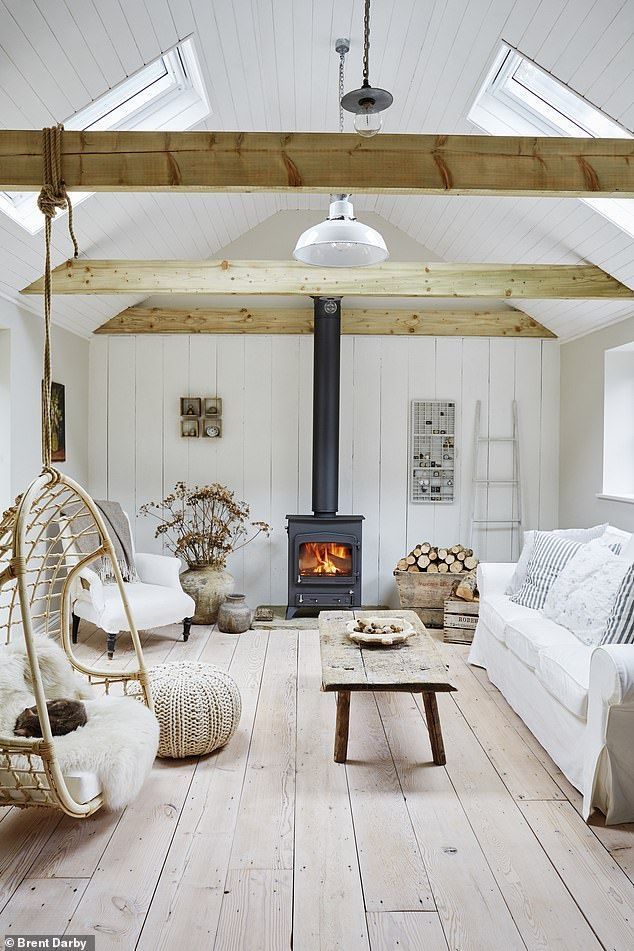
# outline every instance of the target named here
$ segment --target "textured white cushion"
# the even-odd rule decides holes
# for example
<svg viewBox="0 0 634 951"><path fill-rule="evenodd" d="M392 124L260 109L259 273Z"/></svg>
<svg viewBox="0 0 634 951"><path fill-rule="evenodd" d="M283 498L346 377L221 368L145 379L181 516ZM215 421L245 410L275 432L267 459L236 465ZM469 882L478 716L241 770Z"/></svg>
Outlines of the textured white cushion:
<svg viewBox="0 0 634 951"><path fill-rule="evenodd" d="M532 556L535 541L536 531L526 531L524 535L524 544L512 578L505 594L512 595L518 592L524 583L529 563ZM585 543L602 536L610 526L606 523L587 529L562 529L556 530L550 534L572 539L581 543Z"/></svg>
<svg viewBox="0 0 634 951"><path fill-rule="evenodd" d="M600 644L634 644L634 561L628 566L618 591L607 622Z"/></svg>
<svg viewBox="0 0 634 951"><path fill-rule="evenodd" d="M632 535L627 543L624 543L624 546L621 552L621 556L631 563L634 562L634 535Z"/></svg>
<svg viewBox="0 0 634 951"><path fill-rule="evenodd" d="M577 643L576 647L570 645L544 648L539 655L539 662L536 673L543 686L569 711L580 718L586 718L590 668L590 664L593 648Z"/></svg>
<svg viewBox="0 0 634 951"><path fill-rule="evenodd" d="M495 637L503 643L505 642L505 631L508 624L519 618L535 617L535 612L521 605L515 604L507 595L494 595L480 602L479 618Z"/></svg>
<svg viewBox="0 0 634 951"><path fill-rule="evenodd" d="M580 547L582 543L557 535L551 532L537 532L532 554L527 568L526 577L522 586L512 597L512 601L537 610L542 609L549 591L558 576Z"/></svg>
<svg viewBox="0 0 634 951"><path fill-rule="evenodd" d="M530 668L534 670L538 665L540 651L548 647L567 646L578 646L578 640L575 635L564 627L532 611L530 617L521 617L510 622L506 629L505 636L505 641L509 649Z"/></svg>
<svg viewBox="0 0 634 951"><path fill-rule="evenodd" d="M632 534L608 524L606 527L605 534L606 541L610 544L617 543L621 544L624 549L633 538Z"/></svg>
<svg viewBox="0 0 634 951"><path fill-rule="evenodd" d="M71 771L63 774L70 794L78 803L85 804L101 793L101 785L97 773L86 771ZM0 769L0 784L4 786L10 798L17 802L24 802L25 796L17 789L11 789L15 781L11 773ZM35 800L44 801L44 794L32 789L30 793ZM33 784L27 772L21 772L20 776L23 784Z"/></svg>
<svg viewBox="0 0 634 951"><path fill-rule="evenodd" d="M195 609L194 600L180 588L167 587L143 583L126 584L125 589L131 611L138 629L146 630L178 622L184 618L193 616ZM122 602L116 585L105 585L103 589L103 605L101 611L97 613L88 592L82 592L74 605L74 613L81 618L91 621L107 632L116 633L129 629Z"/></svg>
<svg viewBox="0 0 634 951"><path fill-rule="evenodd" d="M101 793L101 785L98 777L96 773L87 771L76 771L63 774L70 793L77 803L84 804L89 802L94 798Z"/></svg>
<svg viewBox="0 0 634 951"><path fill-rule="evenodd" d="M628 567L628 562L611 551L602 537L582 546L563 569L550 588L543 607L545 616L569 629L585 644L597 645L603 635L618 592Z"/></svg>

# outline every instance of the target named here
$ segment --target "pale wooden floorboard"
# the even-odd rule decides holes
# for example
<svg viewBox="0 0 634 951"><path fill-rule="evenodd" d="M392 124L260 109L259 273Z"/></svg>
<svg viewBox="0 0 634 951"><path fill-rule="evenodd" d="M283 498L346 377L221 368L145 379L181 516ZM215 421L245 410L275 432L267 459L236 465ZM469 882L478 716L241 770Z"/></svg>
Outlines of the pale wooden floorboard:
<svg viewBox="0 0 634 951"><path fill-rule="evenodd" d="M230 743L215 755L202 759L199 763L148 914L142 932L139 948L152 951L177 947L186 933L192 948L212 948L216 936L250 743L257 706L269 632L249 632L239 639L229 668L240 689L242 708L240 724ZM206 656L213 657L210 647Z"/></svg>
<svg viewBox="0 0 634 951"><path fill-rule="evenodd" d="M352 697L349 760L346 766L333 763L334 696L321 693L317 631L250 632L237 638L196 627L185 645L176 626L142 634L148 665L194 659L229 668L240 686L244 709L238 731L224 750L198 761L157 762L138 800L122 813L103 813L76 823L50 810L4 810L0 818L0 933L45 930L95 934L100 951L113 948L163 951L186 942L195 951L291 951L332 951L484 951L567 951L600 948L628 951L633 945L631 918L634 830L631 826L605 827L599 815L587 826L579 816L580 797L482 671L466 666L467 646L442 646L460 692L438 698L447 754L447 767L434 767L419 698L392 693ZM78 649L82 656L106 664L103 635L87 626ZM113 664L126 667L134 662L128 637L120 637Z"/></svg>
<svg viewBox="0 0 634 951"><path fill-rule="evenodd" d="M321 672L318 631L304 631L300 636L299 659L296 779L294 899L293 937L295 949L321 949L331 951L368 951L369 947L363 895L345 767L333 761L335 698L333 694L320 692Z"/></svg>
<svg viewBox="0 0 634 951"><path fill-rule="evenodd" d="M450 695L439 695L439 707L447 749L451 751L447 761L447 772L523 939L529 949L546 947L550 951L565 951L600 948L600 944L541 847L525 819L488 758Z"/></svg>
<svg viewBox="0 0 634 951"><path fill-rule="evenodd" d="M254 868L230 870L227 880L215 947L216 951L277 951L291 948L293 878L292 871L283 869L274 870Z"/></svg>
<svg viewBox="0 0 634 951"><path fill-rule="evenodd" d="M295 777L297 656L297 630L279 630L270 636L262 682L262 688L254 725L230 863L231 869L293 869Z"/></svg>
<svg viewBox="0 0 634 951"><path fill-rule="evenodd" d="M582 810L582 795L569 781L498 690L494 688L489 694L525 744L533 753L564 794L566 800L570 801L579 814ZM615 826L606 826L602 814L595 812L591 818L588 825L616 862L623 870L631 881L634 882L634 822Z"/></svg>
<svg viewBox="0 0 634 951"><path fill-rule="evenodd" d="M453 698L512 796L519 800L565 799L564 793L530 748L524 743L518 743L516 732L496 703L493 692L485 690L480 681L476 682L471 672L474 668L469 668L462 659L450 654L444 646L444 653L451 658L450 676L457 690Z"/></svg>
<svg viewBox="0 0 634 951"><path fill-rule="evenodd" d="M548 856L604 946L609 948L634 947L634 885L598 841L596 837L569 803L531 802L520 806L532 829Z"/></svg>
<svg viewBox="0 0 634 951"><path fill-rule="evenodd" d="M352 695L350 708L351 728L346 769L366 908L368 912L393 911L426 911L435 909L427 874L419 849L373 694L359 692Z"/></svg>
<svg viewBox="0 0 634 951"><path fill-rule="evenodd" d="M372 951L432 951L447 951L448 946L438 916L432 913L418 912L368 912L367 919Z"/></svg>
<svg viewBox="0 0 634 951"><path fill-rule="evenodd" d="M36 807L31 809L8 809L6 818L0 826L0 912L4 908L28 872L33 862L61 820L63 814L53 809Z"/></svg>
<svg viewBox="0 0 634 951"><path fill-rule="evenodd" d="M52 878L38 879L28 878L23 881L14 894L14 899L0 915L0 935L51 934L64 934L89 882L88 878Z"/></svg>
<svg viewBox="0 0 634 951"><path fill-rule="evenodd" d="M417 837L446 939L450 948L463 951L479 951L490 946L505 951L522 951L525 947L498 885L445 768L433 766L427 731L418 707L410 695L394 693L377 694L379 709ZM460 752L446 745L448 758L456 757Z"/></svg>

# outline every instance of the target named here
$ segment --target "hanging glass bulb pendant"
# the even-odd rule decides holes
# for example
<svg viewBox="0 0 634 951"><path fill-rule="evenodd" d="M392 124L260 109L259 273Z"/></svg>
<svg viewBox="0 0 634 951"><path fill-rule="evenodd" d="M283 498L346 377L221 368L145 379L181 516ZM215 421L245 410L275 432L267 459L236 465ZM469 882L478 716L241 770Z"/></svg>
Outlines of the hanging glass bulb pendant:
<svg viewBox="0 0 634 951"><path fill-rule="evenodd" d="M340 102L343 109L354 114L354 127L356 132L365 137L371 137L381 131L383 120L383 112L393 103L393 97L391 93L384 89L372 87L369 81L369 44L370 22L370 0L365 0L364 25L363 80L361 88L352 91L342 96Z"/></svg>

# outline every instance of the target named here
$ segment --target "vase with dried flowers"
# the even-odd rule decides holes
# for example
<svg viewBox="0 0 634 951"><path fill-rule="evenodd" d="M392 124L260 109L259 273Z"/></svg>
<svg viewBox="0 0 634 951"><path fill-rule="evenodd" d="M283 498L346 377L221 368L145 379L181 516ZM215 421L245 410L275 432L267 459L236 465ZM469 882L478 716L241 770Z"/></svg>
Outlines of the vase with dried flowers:
<svg viewBox="0 0 634 951"><path fill-rule="evenodd" d="M163 540L166 547L175 555L183 559L189 567L179 575L183 589L194 598L197 607L192 623L203 624L215 623L220 605L234 589L234 579L226 569L227 558L232 553L241 549L263 533L268 537L271 529L267 522L249 521L250 509L247 503L235 499L234 493L226 487L218 483L200 487L178 482L171 493L159 502L148 502L140 508L140 515L158 518L155 537Z"/></svg>

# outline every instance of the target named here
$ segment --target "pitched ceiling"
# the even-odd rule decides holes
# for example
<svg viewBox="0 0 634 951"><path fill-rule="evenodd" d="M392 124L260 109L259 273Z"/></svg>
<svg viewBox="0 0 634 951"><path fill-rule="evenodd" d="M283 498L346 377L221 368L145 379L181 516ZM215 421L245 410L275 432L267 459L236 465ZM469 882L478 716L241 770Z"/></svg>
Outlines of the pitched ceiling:
<svg viewBox="0 0 634 951"><path fill-rule="evenodd" d="M337 125L335 37L345 34L353 38L347 65L347 88L359 81L363 0L39 0L0 0L0 124L5 127L38 127L61 121L188 35L194 34L213 112L202 127L210 129L335 130ZM395 100L385 119L387 132L474 132L465 117L502 39L522 51L630 129L634 127L634 0L373 0L372 81L393 91ZM634 244L631 238L581 201L556 199L364 196L355 203L358 211L373 211L430 250L429 256L446 260L533 263L593 262L634 287ZM278 210L324 209L324 196L281 195L98 195L76 208L76 221L82 252L89 257L211 258ZM615 302L522 301L521 307L565 339L630 315L632 304ZM0 293L12 298L42 271L43 243L0 214ZM53 305L56 321L79 333L86 333L139 298L58 298ZM69 256L64 220L54 225L54 264ZM276 257L263 246L256 257Z"/></svg>

